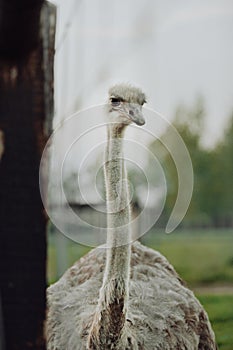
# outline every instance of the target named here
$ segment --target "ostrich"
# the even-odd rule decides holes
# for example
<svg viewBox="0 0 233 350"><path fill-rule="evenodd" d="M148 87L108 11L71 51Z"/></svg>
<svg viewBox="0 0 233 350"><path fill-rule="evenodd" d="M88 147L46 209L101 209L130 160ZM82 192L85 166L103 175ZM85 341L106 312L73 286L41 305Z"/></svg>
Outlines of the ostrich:
<svg viewBox="0 0 233 350"><path fill-rule="evenodd" d="M145 94L139 89L123 83L110 88L107 109L108 124L107 128L108 140L105 156L105 175L107 206L107 247L97 247L84 256L65 272L58 282L49 287L47 292L48 300L48 310L46 332L48 350L82 350L87 349L98 350L113 349L124 350L128 349L135 350L169 350L174 349L185 350L208 350L217 349L214 335L206 313L192 292L185 285L169 262L158 252L144 246L138 242L131 243L130 218L130 206L128 197L127 174L123 157L123 136L127 125L134 123L140 126L145 123L142 111L142 106L145 101Z"/></svg>

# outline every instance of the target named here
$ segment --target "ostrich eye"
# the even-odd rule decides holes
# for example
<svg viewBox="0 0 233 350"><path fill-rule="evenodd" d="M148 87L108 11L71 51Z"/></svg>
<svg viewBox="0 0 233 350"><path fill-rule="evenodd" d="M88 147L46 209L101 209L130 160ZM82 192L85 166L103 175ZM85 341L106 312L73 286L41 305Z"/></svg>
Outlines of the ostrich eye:
<svg viewBox="0 0 233 350"><path fill-rule="evenodd" d="M119 106L121 103L122 102L120 98L113 98L112 96L111 101L112 106Z"/></svg>
<svg viewBox="0 0 233 350"><path fill-rule="evenodd" d="M146 103L148 102L145 100L142 102L142 106Z"/></svg>

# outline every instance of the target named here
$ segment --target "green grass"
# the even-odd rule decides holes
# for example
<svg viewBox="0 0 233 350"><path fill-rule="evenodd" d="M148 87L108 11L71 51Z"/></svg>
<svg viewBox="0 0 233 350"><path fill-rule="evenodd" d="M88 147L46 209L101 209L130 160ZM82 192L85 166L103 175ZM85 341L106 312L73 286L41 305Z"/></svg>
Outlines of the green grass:
<svg viewBox="0 0 233 350"><path fill-rule="evenodd" d="M164 255L165 255L182 277L190 286L194 286L202 284L223 284L233 283L233 232L229 230L178 231L168 235L154 230L143 238L143 242L149 246L160 251Z"/></svg>
<svg viewBox="0 0 233 350"><path fill-rule="evenodd" d="M218 345L220 350L233 350L233 295L197 295L200 301L206 310L208 314L215 333Z"/></svg>
<svg viewBox="0 0 233 350"><path fill-rule="evenodd" d="M59 252L56 248L56 241L54 236L49 235L48 242L48 248L47 271L47 276L48 284L54 283L67 268L71 266L74 262L78 260L90 250L91 248L82 245L74 242L63 236L58 237L62 240L66 253L65 261L62 267L59 272L58 263L59 258L60 260ZM62 234L57 234L60 235Z"/></svg>

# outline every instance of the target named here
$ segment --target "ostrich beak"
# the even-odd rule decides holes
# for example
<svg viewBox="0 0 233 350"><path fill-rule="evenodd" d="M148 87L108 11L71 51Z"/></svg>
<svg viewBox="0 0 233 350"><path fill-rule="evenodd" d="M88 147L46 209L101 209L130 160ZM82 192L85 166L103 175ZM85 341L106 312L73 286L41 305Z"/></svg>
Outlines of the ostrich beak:
<svg viewBox="0 0 233 350"><path fill-rule="evenodd" d="M142 109L141 105L135 104L130 103L129 106L127 115L130 120L136 124L140 126L144 125L145 124L145 120L141 109Z"/></svg>

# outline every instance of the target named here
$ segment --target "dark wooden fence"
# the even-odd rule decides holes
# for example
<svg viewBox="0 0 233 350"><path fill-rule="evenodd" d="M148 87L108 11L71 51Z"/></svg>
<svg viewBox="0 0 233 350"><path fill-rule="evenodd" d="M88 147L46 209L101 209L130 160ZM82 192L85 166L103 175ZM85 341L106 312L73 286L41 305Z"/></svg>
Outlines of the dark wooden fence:
<svg viewBox="0 0 233 350"><path fill-rule="evenodd" d="M41 154L47 138L46 130L51 129L51 123L53 100L53 65L55 22L55 9L52 5L44 4L42 0L25 1L5 0L0 1L0 129L1 133L0 148L1 153L0 162L0 277L1 299L0 335L2 348L9 350L46 349L43 333L43 326L45 317L46 259L46 221L40 197L38 175Z"/></svg>

